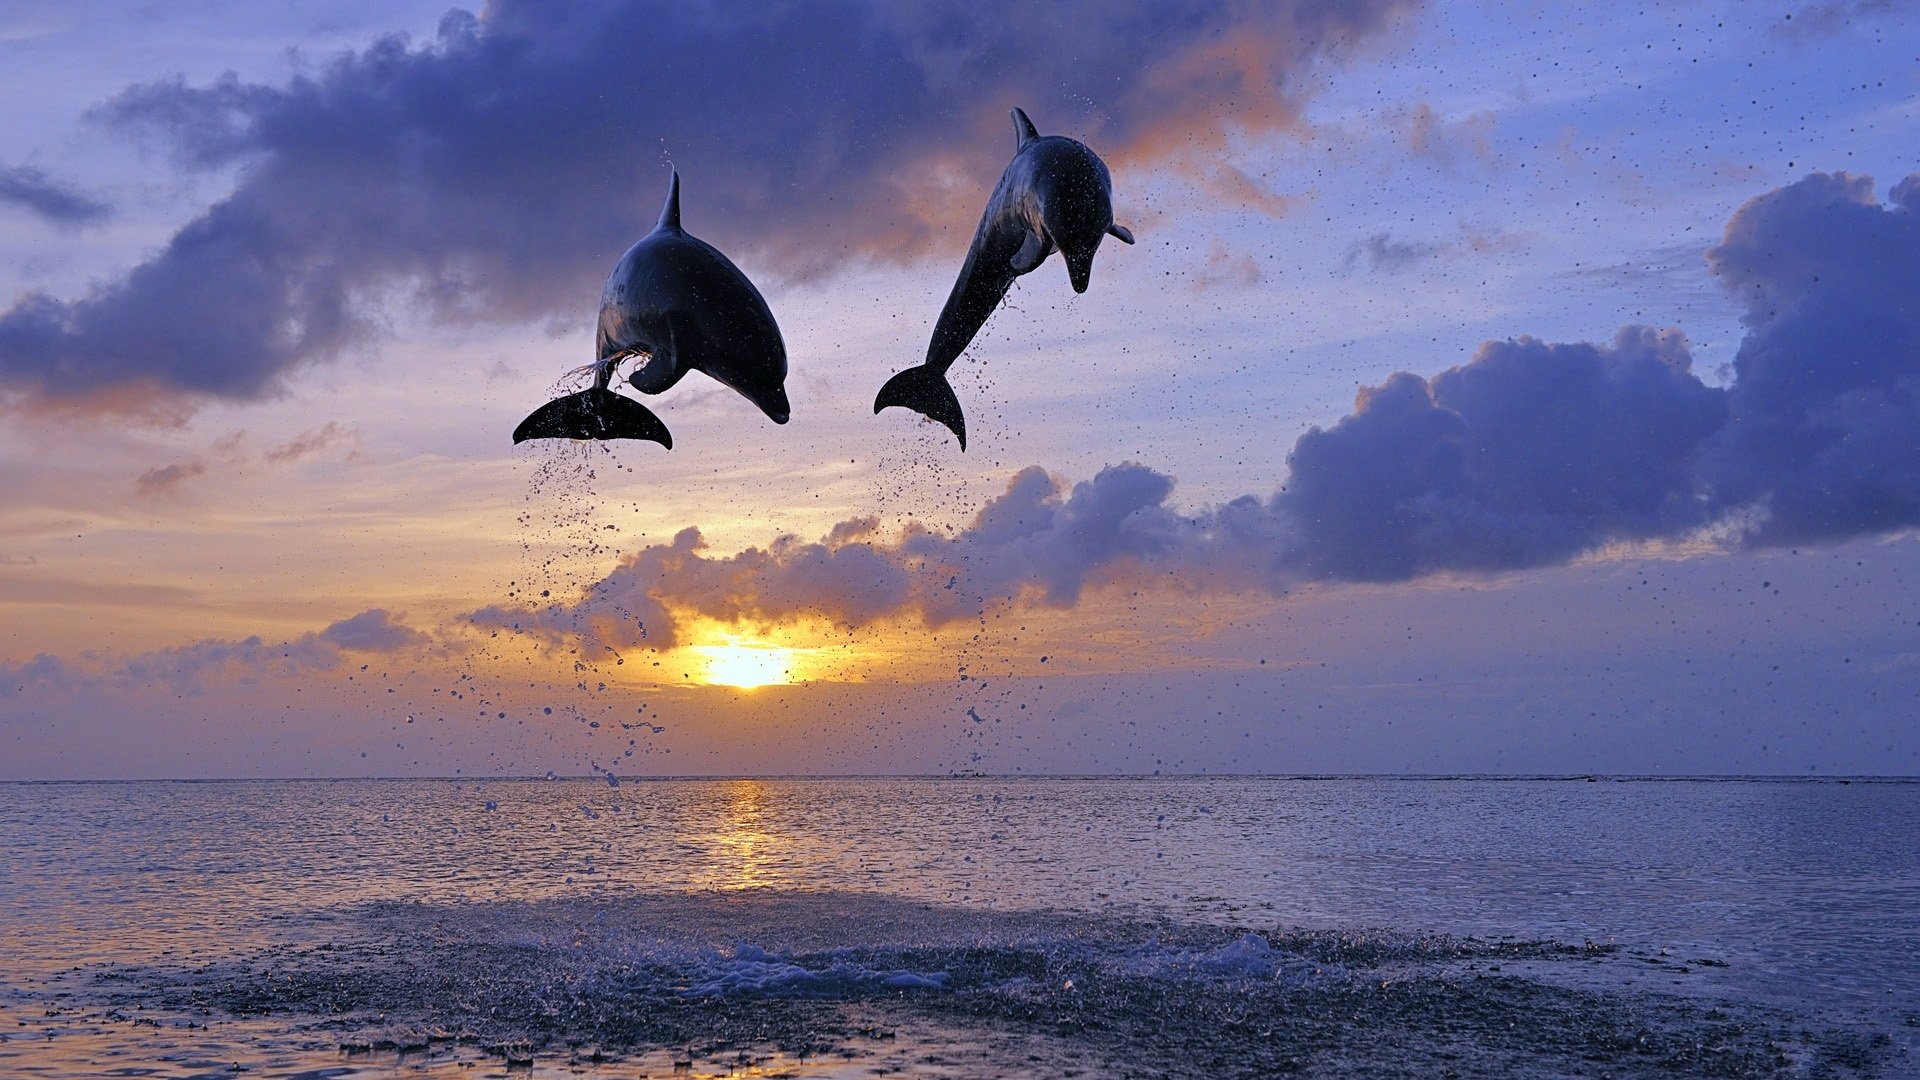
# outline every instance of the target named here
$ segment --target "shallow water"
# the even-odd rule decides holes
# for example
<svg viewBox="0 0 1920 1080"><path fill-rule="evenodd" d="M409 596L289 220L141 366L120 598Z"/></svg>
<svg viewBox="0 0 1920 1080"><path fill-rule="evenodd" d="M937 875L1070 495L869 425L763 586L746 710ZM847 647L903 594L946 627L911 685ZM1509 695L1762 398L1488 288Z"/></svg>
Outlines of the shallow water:
<svg viewBox="0 0 1920 1080"><path fill-rule="evenodd" d="M736 781L381 781L0 785L1 1074L27 1076L159 1075L371 1076L918 1075L1330 1075L1379 1070L1484 1075L1903 1075L1920 1059L1920 784L1757 781L1560 781L1162 778Z"/></svg>

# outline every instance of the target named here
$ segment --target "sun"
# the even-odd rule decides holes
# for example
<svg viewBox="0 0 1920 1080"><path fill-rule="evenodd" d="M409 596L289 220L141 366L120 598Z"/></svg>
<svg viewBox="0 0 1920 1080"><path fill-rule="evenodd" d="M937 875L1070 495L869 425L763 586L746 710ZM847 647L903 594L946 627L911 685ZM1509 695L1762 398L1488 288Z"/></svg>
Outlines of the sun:
<svg viewBox="0 0 1920 1080"><path fill-rule="evenodd" d="M704 665L698 680L705 684L747 689L773 685L786 685L792 682L796 650L768 645L730 643L713 645L693 646L688 649L702 658Z"/></svg>

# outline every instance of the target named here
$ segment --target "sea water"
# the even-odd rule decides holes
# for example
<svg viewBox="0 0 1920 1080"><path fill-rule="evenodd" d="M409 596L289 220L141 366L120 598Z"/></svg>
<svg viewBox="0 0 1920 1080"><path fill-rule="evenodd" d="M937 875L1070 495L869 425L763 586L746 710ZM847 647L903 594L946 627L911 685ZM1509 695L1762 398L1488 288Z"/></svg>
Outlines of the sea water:
<svg viewBox="0 0 1920 1080"><path fill-rule="evenodd" d="M0 1076L38 1076L655 1076L1912 1075L1920 1060L1920 783L1887 781L1283 778L960 779L309 781L0 784Z"/></svg>

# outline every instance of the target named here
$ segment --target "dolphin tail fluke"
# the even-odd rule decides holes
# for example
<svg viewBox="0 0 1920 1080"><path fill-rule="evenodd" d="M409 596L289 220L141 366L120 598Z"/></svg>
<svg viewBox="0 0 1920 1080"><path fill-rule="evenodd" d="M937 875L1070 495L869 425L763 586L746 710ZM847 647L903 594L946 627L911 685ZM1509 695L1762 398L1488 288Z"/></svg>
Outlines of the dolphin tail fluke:
<svg viewBox="0 0 1920 1080"><path fill-rule="evenodd" d="M887 407L900 406L908 408L944 425L954 433L963 452L966 447L965 421L960 404L945 376L945 372L924 364L897 373L884 384L876 398L874 408L876 414Z"/></svg>
<svg viewBox="0 0 1920 1080"><path fill-rule="evenodd" d="M670 449L672 445L671 435L662 421L644 405L602 387L596 387L550 401L524 419L513 433L513 442L518 443L533 439L558 438L589 440L634 439L657 442Z"/></svg>

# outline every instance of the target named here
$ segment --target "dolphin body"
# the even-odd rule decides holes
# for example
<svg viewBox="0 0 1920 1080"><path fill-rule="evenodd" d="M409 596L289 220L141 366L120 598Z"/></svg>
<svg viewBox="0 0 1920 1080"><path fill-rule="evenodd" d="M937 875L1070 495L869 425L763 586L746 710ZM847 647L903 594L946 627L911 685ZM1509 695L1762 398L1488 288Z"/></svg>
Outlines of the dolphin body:
<svg viewBox="0 0 1920 1080"><path fill-rule="evenodd" d="M893 375L875 397L874 412L893 406L907 407L947 426L966 449L965 417L945 375L1017 279L1037 268L1055 249L1062 253L1075 293L1087 291L1092 260L1103 237L1110 235L1130 245L1135 242L1130 230L1113 223L1110 177L1106 164L1083 143L1061 136L1041 136L1022 109L1011 110L1017 141L1016 153L989 199L964 264L934 328L924 363Z"/></svg>
<svg viewBox="0 0 1920 1080"><path fill-rule="evenodd" d="M514 443L540 438L651 440L671 448L671 435L663 423L645 406L608 388L615 368L626 358L645 357L627 382L642 393L658 394L674 386L689 370L699 370L748 398L776 423L787 423L791 410L783 385L787 369L783 339L765 300L745 275L721 252L684 231L680 224L679 181L676 170L657 227L628 250L613 269L604 288L598 320L595 386L550 402L525 418L512 434Z"/></svg>

